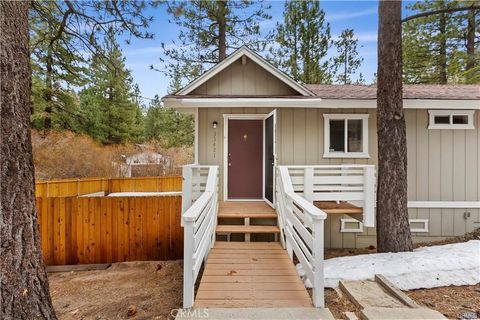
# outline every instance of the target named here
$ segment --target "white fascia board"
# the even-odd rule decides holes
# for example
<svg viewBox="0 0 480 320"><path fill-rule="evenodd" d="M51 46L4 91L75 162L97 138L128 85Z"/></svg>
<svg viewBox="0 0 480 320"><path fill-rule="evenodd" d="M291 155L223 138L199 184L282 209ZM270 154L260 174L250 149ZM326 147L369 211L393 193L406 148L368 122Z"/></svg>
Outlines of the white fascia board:
<svg viewBox="0 0 480 320"><path fill-rule="evenodd" d="M342 109L375 109L377 106L375 99L357 99L322 99L321 97L301 98L270 98L266 97L258 98L227 98L163 98L165 106L176 108L188 108L197 107L201 108L216 107L249 107L270 106L279 108L284 107L313 108ZM463 110L467 109L474 110L480 110L480 100L437 100L421 99L413 100L404 98L403 105L405 109L434 109Z"/></svg>
<svg viewBox="0 0 480 320"><path fill-rule="evenodd" d="M314 96L313 92L312 92L276 68L263 58L248 48L246 47L242 47L213 67L198 78L193 81L175 94L180 95L187 95L204 83L222 71L244 55L246 56L283 82L299 93L305 96Z"/></svg>
<svg viewBox="0 0 480 320"><path fill-rule="evenodd" d="M179 99L178 108L193 107L205 108L208 107L284 107L318 108L322 107L321 103L322 98L243 98L187 98L185 99Z"/></svg>

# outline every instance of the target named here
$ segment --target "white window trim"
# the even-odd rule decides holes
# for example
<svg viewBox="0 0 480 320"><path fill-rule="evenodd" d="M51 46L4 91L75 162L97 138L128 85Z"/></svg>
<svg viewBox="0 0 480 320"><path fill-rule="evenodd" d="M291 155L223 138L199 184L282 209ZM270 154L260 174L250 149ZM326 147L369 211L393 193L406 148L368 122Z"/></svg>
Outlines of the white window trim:
<svg viewBox="0 0 480 320"><path fill-rule="evenodd" d="M410 228L411 232L422 233L428 233L429 231L429 219L409 219ZM423 223L423 228L412 228L411 225L413 223Z"/></svg>
<svg viewBox="0 0 480 320"><path fill-rule="evenodd" d="M343 218L339 221L341 221L341 228L340 232L345 233L362 233L363 231L363 224L362 222L352 218ZM347 223L358 223L358 227L356 228L349 228L347 227Z"/></svg>
<svg viewBox="0 0 480 320"><path fill-rule="evenodd" d="M428 110L429 116L429 124L428 129L454 129L458 130L467 129L475 129L474 122L474 116L475 110ZM452 124L452 117L457 115L462 116L468 116L468 124ZM450 124L435 124L434 120L435 116L450 116Z"/></svg>
<svg viewBox="0 0 480 320"><path fill-rule="evenodd" d="M324 114L324 153L323 158L370 158L368 151L368 122L369 114ZM330 120L363 120L362 125L363 123L362 132L363 152L329 152L330 140ZM348 137L347 132L345 132L345 146L347 146L347 141ZM345 126L345 130L347 131L349 127Z"/></svg>

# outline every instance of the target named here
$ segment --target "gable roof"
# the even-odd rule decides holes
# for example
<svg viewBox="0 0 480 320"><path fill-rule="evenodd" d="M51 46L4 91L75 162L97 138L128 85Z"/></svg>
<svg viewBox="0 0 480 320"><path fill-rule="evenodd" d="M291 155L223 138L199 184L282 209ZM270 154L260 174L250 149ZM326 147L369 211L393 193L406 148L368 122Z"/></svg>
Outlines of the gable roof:
<svg viewBox="0 0 480 320"><path fill-rule="evenodd" d="M403 99L420 99L453 100L480 100L480 85L428 85L424 84L420 85L413 85L403 84ZM333 85L311 84L304 85L311 90L317 96L323 99L338 99L369 100L376 99L377 89L375 85Z"/></svg>
<svg viewBox="0 0 480 320"><path fill-rule="evenodd" d="M246 46L242 46L222 61L214 66L202 75L174 94L176 96L183 96L187 95L229 66L243 56L247 57L259 65L264 69L287 85L288 86L303 96L315 96L314 93L274 66L265 59L247 47Z"/></svg>

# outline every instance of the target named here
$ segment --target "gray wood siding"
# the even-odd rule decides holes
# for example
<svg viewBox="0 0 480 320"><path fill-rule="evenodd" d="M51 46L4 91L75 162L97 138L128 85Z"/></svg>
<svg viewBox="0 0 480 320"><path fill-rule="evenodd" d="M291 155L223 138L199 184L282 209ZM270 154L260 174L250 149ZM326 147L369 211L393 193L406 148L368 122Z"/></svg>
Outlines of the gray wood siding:
<svg viewBox="0 0 480 320"><path fill-rule="evenodd" d="M242 58L236 61L193 91L190 95L210 95L214 96L219 95L272 95L283 96L300 95L296 91L274 76L253 61L247 58L245 65L242 65Z"/></svg>
<svg viewBox="0 0 480 320"><path fill-rule="evenodd" d="M475 130L428 130L428 110L405 110L407 126L408 172L408 197L410 201L480 201L480 111L475 112ZM354 163L355 164L377 164L376 113L375 109L330 109L280 108L277 112L277 149L278 165L301 165ZM369 113L369 159L323 159L324 147L324 120L322 116L326 113ZM224 143L223 130L224 121L223 114L268 114L271 108L210 108L199 110L199 163L220 165L220 196L223 197L223 147ZM429 233L414 233L415 242L439 239L452 236L461 235L474 229L474 224L480 222L480 209L422 209L410 208L409 213L411 219L429 219ZM328 217L325 225L326 247L341 248L362 247L375 244L375 228L366 228L362 234L340 233L340 214ZM212 121L218 121L217 129L212 128Z"/></svg>

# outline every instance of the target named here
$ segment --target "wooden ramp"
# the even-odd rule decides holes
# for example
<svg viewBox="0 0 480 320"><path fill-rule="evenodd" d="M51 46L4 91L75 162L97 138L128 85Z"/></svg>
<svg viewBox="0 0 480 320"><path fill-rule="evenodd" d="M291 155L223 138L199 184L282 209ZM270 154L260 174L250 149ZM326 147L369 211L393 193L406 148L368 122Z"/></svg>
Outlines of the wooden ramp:
<svg viewBox="0 0 480 320"><path fill-rule="evenodd" d="M278 242L223 242L217 241L209 255L195 300L194 308L219 308L282 307L286 308L299 307L312 307L312 301L303 283L297 273L295 267L287 253Z"/></svg>

